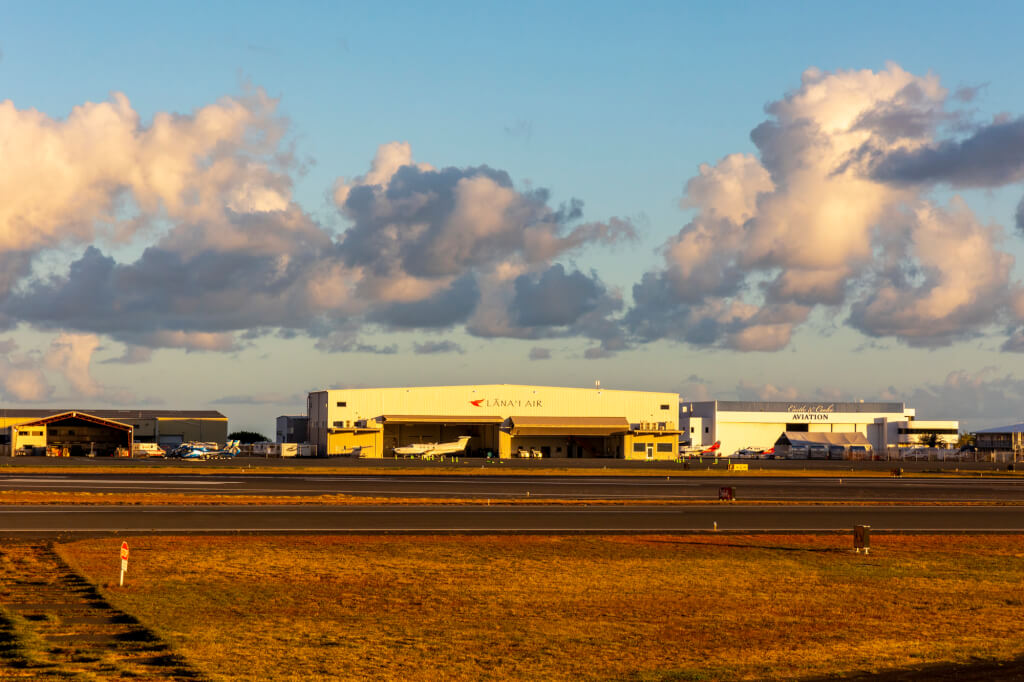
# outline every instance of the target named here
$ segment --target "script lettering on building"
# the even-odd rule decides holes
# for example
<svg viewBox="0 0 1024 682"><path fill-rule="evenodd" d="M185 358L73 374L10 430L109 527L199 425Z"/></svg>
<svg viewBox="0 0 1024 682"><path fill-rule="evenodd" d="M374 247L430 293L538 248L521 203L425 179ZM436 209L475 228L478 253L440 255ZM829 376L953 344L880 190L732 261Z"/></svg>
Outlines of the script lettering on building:
<svg viewBox="0 0 1024 682"><path fill-rule="evenodd" d="M829 421L831 415L834 411L834 404L822 404L790 404L788 409L791 419L796 422L805 421Z"/></svg>
<svg viewBox="0 0 1024 682"><path fill-rule="evenodd" d="M478 399L469 401L473 406L478 407L523 408L523 407L532 408L543 408L542 400L538 399L533 400L509 399L488 398L486 399Z"/></svg>

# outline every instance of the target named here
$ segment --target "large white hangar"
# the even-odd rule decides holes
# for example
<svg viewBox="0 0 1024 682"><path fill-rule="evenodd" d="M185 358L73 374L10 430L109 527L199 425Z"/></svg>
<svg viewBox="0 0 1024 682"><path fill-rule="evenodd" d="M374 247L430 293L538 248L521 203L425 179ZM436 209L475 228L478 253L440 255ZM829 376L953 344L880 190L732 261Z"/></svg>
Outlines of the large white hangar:
<svg viewBox="0 0 1024 682"><path fill-rule="evenodd" d="M678 394L669 393L501 384L495 385L345 389L320 390L308 394L307 407L309 435L319 454L342 455L359 448L360 456L383 457L394 456L396 447L403 448L419 444L457 442L460 437L469 436L468 451L472 454L491 454L504 459L517 456L611 458L650 460L677 458L679 432L676 425L679 402Z"/></svg>
<svg viewBox="0 0 1024 682"><path fill-rule="evenodd" d="M959 435L959 423L955 421L916 420L916 410L901 402L739 401L715 400L713 401L681 402L679 420L682 442L695 446L708 446L720 440L720 452L727 454L748 448L769 450L784 433L861 433L876 453L891 447L909 447L922 445L933 435L939 444L950 446L956 443Z"/></svg>

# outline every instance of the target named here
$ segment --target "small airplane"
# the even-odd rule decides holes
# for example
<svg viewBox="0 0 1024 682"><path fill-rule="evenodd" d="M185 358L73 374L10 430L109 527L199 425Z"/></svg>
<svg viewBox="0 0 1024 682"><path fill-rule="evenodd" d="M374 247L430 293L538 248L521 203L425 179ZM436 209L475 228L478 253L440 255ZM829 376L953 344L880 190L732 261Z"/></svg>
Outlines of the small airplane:
<svg viewBox="0 0 1024 682"><path fill-rule="evenodd" d="M691 457L714 454L721 448L721 441L717 441L709 447L702 449L702 446L680 446L680 456L685 457Z"/></svg>
<svg viewBox="0 0 1024 682"><path fill-rule="evenodd" d="M428 458L461 452L465 450L472 436L461 436L455 441L440 443L422 443L396 447L393 449L396 455Z"/></svg>

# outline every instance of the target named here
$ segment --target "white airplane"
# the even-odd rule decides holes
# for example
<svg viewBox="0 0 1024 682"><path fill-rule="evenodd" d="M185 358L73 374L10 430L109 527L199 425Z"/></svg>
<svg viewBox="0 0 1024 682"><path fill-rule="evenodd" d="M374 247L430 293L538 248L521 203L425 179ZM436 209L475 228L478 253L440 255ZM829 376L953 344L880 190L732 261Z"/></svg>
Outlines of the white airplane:
<svg viewBox="0 0 1024 682"><path fill-rule="evenodd" d="M398 446L394 447L394 452L396 455L409 456L421 456L437 445L434 443L419 443L405 446Z"/></svg>
<svg viewBox="0 0 1024 682"><path fill-rule="evenodd" d="M472 436L461 436L455 441L440 443L422 443L396 447L393 449L396 455L419 457L431 457L457 453L465 450Z"/></svg>

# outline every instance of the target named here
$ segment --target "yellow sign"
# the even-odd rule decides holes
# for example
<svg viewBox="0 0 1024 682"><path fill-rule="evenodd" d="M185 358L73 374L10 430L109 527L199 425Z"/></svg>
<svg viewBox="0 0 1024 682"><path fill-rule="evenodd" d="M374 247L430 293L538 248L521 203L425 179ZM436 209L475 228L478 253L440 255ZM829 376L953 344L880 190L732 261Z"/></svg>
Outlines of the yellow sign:
<svg viewBox="0 0 1024 682"><path fill-rule="evenodd" d="M731 471L748 471L748 463L734 463L730 462L728 469Z"/></svg>

